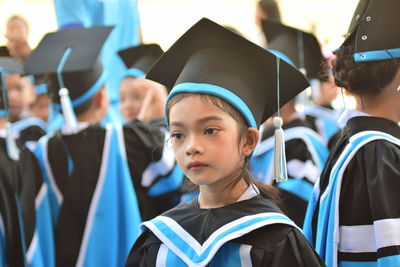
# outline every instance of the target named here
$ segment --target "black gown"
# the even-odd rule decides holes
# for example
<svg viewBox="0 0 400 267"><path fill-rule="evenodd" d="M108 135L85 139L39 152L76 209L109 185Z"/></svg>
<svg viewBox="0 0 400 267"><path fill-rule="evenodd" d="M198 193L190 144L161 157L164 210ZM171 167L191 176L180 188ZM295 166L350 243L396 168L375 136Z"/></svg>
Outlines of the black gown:
<svg viewBox="0 0 400 267"><path fill-rule="evenodd" d="M313 184L318 178L319 173L321 172L328 153L327 149L316 132L313 131L308 123L301 119L295 119L284 125L283 128L288 134L287 130L295 130L297 137L285 141L285 146L286 160L288 168L288 182L278 183L272 181L272 174L266 179L259 175L259 169L263 172L272 167L272 156L268 162L256 161L258 155L250 161L250 168L255 178L268 184L272 184L280 188L283 201L288 215L297 225L302 226L307 207L308 201L312 193ZM264 142L273 141L275 128L272 126L268 126L263 130L261 144ZM292 181L296 181L299 183L292 187L284 188ZM273 145L267 153L273 154ZM305 142L310 139L314 143ZM307 134L307 131L313 135ZM313 145L317 144L320 146Z"/></svg>
<svg viewBox="0 0 400 267"><path fill-rule="evenodd" d="M229 241L219 248L212 260L206 262L207 266L248 266L245 260L247 255L247 263L253 266L324 266L323 262L313 250L303 235L293 224L271 223L254 229ZM217 231L231 223L248 218L245 216L258 216L258 214L270 214L281 216L281 212L273 202L260 196L256 196L250 199L234 203L221 208L209 209L199 209L196 198L189 202L183 203L162 215L177 222L197 243L205 245L206 241ZM156 266L157 261L162 261L160 252L166 245L151 231L146 230L138 239L130 253L125 266L129 267L136 266ZM225 250L230 246L242 247L246 252L236 259L233 251ZM181 262L172 260L167 266L187 266Z"/></svg>
<svg viewBox="0 0 400 267"><path fill-rule="evenodd" d="M44 220L50 220L49 210L44 211L46 217L37 217L43 215L43 212L37 213L37 207L42 205L35 202L41 191L46 190L42 187L45 187L39 166L33 153L22 145L19 145L19 161L14 161L7 156L6 143L5 138L0 138L0 147L1 177L4 181L3 190L13 190L10 192L2 192L2 196L3 200L9 202L8 206L11 206L5 211L12 214L5 215L11 218L4 219L7 224L12 224L13 231L19 234L7 237L12 239L12 243L16 244L21 241L20 230L17 231L16 222L20 228L20 223L18 219L18 213L20 213L23 224L23 245L33 256L41 250L42 236L48 237L52 235L52 231L43 231L38 228L38 222ZM25 258L27 264L33 264L34 259L30 258ZM41 260L45 263L49 263L45 254ZM33 242L35 231L37 243ZM15 244L15 251L18 252L19 247ZM51 259L52 251L47 251ZM16 216L17 220L12 218Z"/></svg>
<svg viewBox="0 0 400 267"><path fill-rule="evenodd" d="M316 237L321 226L318 222L321 218L320 209L321 194L325 192L330 182L331 171L348 144L358 134L368 131L378 131L389 135L398 140L397 144L381 139L372 141L362 146L352 157L344 171L340 188L340 196L338 204L339 228L337 262L349 262L356 266L363 266L369 262L373 264L379 263L379 266L400 266L400 241L399 237L400 221L400 146L400 128L396 123L382 118L361 116L350 119L340 135L329 157L325 168L321 176L319 185L320 195L316 202L315 212L307 215L306 222L310 222L312 232L310 238L316 244ZM332 241L322 240L327 243ZM332 252L328 250L327 255Z"/></svg>

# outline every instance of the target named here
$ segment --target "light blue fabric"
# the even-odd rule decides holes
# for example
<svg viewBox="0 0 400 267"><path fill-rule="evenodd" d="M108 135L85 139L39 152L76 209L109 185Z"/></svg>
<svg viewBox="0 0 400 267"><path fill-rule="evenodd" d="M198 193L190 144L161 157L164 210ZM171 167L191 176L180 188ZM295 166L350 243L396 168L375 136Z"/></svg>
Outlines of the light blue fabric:
<svg viewBox="0 0 400 267"><path fill-rule="evenodd" d="M273 160L273 149L272 149L262 154L251 157L250 161L249 162L249 167L252 173L253 177L260 181L264 183L268 183L267 179L269 174L269 171L271 168Z"/></svg>
<svg viewBox="0 0 400 267"><path fill-rule="evenodd" d="M177 164L176 164L170 174L161 178L153 185L151 187L148 191L148 195L151 196L157 196L171 192L176 190L179 189L182 183L184 176L183 172L181 170Z"/></svg>
<svg viewBox="0 0 400 267"><path fill-rule="evenodd" d="M102 188L98 205L95 213L95 217L90 235L83 266L123 266L131 248L139 234L139 227L141 219L138 205L128 166L118 143L117 129L113 129L111 140L111 145L108 157L107 171L104 184Z"/></svg>
<svg viewBox="0 0 400 267"><path fill-rule="evenodd" d="M87 243L80 245L86 248L85 253L81 255L82 266L123 266L127 256L131 248L139 234L139 226L141 222L141 218L136 196L127 163L124 157L125 151L121 151L122 146L119 142L116 125L109 125L111 133L108 155L102 155L107 158L107 164L102 182L100 184L100 177L93 196L90 209L94 213L89 213L86 228L87 234ZM52 212L52 219L54 227L56 227L59 213L62 203L57 199L57 195L50 179L50 175L46 169L46 164L43 153L47 153L46 146L48 137L46 136L40 140L37 150L35 152L44 175L46 182L51 190L49 195ZM92 217L92 222L88 219Z"/></svg>
<svg viewBox="0 0 400 267"><path fill-rule="evenodd" d="M277 187L285 190L301 198L306 201L309 201L311 195L313 191L313 185L309 183L302 179L290 179L285 182L279 183L278 182Z"/></svg>
<svg viewBox="0 0 400 267"><path fill-rule="evenodd" d="M336 110L329 110L329 109L318 106L306 106L303 112L304 114L312 116L316 118L316 123L318 128L318 132L327 143L330 139L339 129L338 121L339 117L340 111Z"/></svg>
<svg viewBox="0 0 400 267"><path fill-rule="evenodd" d="M292 222L286 216L282 215L273 215L268 216L253 218L235 226L221 233L213 239L210 245L205 249L203 253L199 254L193 249L190 243L183 239L172 229L166 224L162 221L155 218L149 222L155 225L168 239L194 263L199 263L205 260L209 256L217 242L223 238L235 232L241 231L245 228L255 224L260 223L267 220L271 220L278 219L287 221Z"/></svg>
<svg viewBox="0 0 400 267"><path fill-rule="evenodd" d="M243 115L247 122L249 127L257 128L257 124L253 115L251 111L244 101L238 96L231 91L225 88L218 86L210 84L202 83L182 83L175 86L170 92L166 100L165 109L167 109L168 103L175 94L182 93L190 93L207 94L219 97L223 99L229 103L235 108ZM165 118L167 126L169 126L168 119L166 116ZM168 114L167 110L164 114Z"/></svg>
<svg viewBox="0 0 400 267"><path fill-rule="evenodd" d="M36 95L40 95L45 94L48 92L48 88L47 84L40 84L35 87L35 91Z"/></svg>
<svg viewBox="0 0 400 267"><path fill-rule="evenodd" d="M247 266L242 266L241 262L240 253L240 248L242 244L236 243L226 243L221 247L213 258L210 263L210 267L218 267L222 266L237 267L245 267Z"/></svg>
<svg viewBox="0 0 400 267"><path fill-rule="evenodd" d="M41 128L42 130L46 131L47 127L47 126L46 122L39 118L33 117L29 117L20 120L12 124L12 130L18 133L31 126L37 126Z"/></svg>
<svg viewBox="0 0 400 267"><path fill-rule="evenodd" d="M51 211L49 193L47 189L45 194L39 205L36 206L35 213L35 234L37 234L37 245L35 250L31 252L33 256L31 260L27 259L27 266L34 267L50 267L55 266L55 249L54 236L52 224Z"/></svg>
<svg viewBox="0 0 400 267"><path fill-rule="evenodd" d="M368 51L356 53L354 53L353 57L356 62L365 62L372 61L387 60L395 58L400 58L400 48L392 48L394 49L378 50L372 51Z"/></svg>
<svg viewBox="0 0 400 267"><path fill-rule="evenodd" d="M319 194L319 186L314 187L314 193L308 208L307 211L303 228L305 235L311 244L315 244L315 249L328 266L335 266L334 262L337 260L337 249L334 244L334 232L339 230L335 226L336 219L335 214L338 208L337 204L339 199L335 198L338 196L338 183L341 178L340 174L343 168L346 168L345 162L349 160L353 157L355 152L368 142L379 139L385 139L389 141L396 142L397 139L388 137L386 134L375 131L374 132L369 131L358 134L352 138L341 154L330 174L329 179L329 184L322 196L320 202L317 224L317 229L315 234L312 233L312 223L317 201ZM397 266L399 265L383 265L381 266ZM378 262L383 260L383 258L378 260Z"/></svg>
<svg viewBox="0 0 400 267"><path fill-rule="evenodd" d="M137 0L121 0L115 1L105 0L54 0L58 26L60 28L82 27L101 26L116 26L111 33L104 46L101 54L103 65L108 72L107 83L107 91L113 104L117 104L119 100L119 83L125 71L125 66L116 52L122 49L140 44L140 23Z"/></svg>
<svg viewBox="0 0 400 267"><path fill-rule="evenodd" d="M146 72L145 74L142 70L134 68L131 68L127 69L123 78L130 77L141 78L146 76Z"/></svg>

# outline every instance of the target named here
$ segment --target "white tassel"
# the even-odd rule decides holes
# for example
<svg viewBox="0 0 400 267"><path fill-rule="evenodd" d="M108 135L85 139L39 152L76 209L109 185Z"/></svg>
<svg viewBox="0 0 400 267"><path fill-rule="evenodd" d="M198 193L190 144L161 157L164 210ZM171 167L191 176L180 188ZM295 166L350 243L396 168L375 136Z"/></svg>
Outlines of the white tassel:
<svg viewBox="0 0 400 267"><path fill-rule="evenodd" d="M287 171L285 151L285 145L284 132L282 128L283 122L282 118L280 117L274 117L273 120L273 124L275 128L274 137L275 135L274 150L273 175L273 179L278 183L280 182L284 182L288 179L287 175Z"/></svg>
<svg viewBox="0 0 400 267"><path fill-rule="evenodd" d="M69 96L69 92L67 88L63 88L59 90L59 93L60 99L64 121L64 127L65 133L70 134L76 133L75 132L75 131L77 127L77 120L75 114L73 110L71 101Z"/></svg>
<svg viewBox="0 0 400 267"><path fill-rule="evenodd" d="M10 158L15 161L18 161L20 157L19 158L20 155L18 147L17 147L13 131L11 125L11 123L7 122L6 125L6 143L7 153Z"/></svg>

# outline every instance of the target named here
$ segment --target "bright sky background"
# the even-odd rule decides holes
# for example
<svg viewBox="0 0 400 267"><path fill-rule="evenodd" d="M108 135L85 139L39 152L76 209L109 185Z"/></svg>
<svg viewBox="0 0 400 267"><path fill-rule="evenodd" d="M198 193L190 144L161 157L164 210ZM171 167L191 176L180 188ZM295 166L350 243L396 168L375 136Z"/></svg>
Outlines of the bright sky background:
<svg viewBox="0 0 400 267"><path fill-rule="evenodd" d="M254 15L256 0L139 0L139 8L142 24L143 37L145 42L156 42L166 49L193 24L202 17L207 17L219 23L235 27L245 36L255 42L259 42L261 36L254 22ZM280 5L284 23L299 28L309 31L314 31L321 43L327 43L331 49L337 48L342 41L358 0L277 0ZM4 33L6 20L13 14L21 14L29 21L31 30L30 39L31 46L35 47L45 33L56 30L56 24L53 4L53 0L0 0L0 45L5 43Z"/></svg>

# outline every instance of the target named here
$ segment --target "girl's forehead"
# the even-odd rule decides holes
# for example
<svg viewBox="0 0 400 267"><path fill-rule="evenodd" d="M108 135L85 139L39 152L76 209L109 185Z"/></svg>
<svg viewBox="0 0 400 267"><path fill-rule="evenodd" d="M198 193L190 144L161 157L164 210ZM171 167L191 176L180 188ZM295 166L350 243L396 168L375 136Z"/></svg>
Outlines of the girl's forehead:
<svg viewBox="0 0 400 267"><path fill-rule="evenodd" d="M199 95L191 95L181 99L172 106L169 113L171 123L174 121L187 121L185 122L196 121L205 117L216 116L225 119L229 115L220 108L211 102L205 100Z"/></svg>

